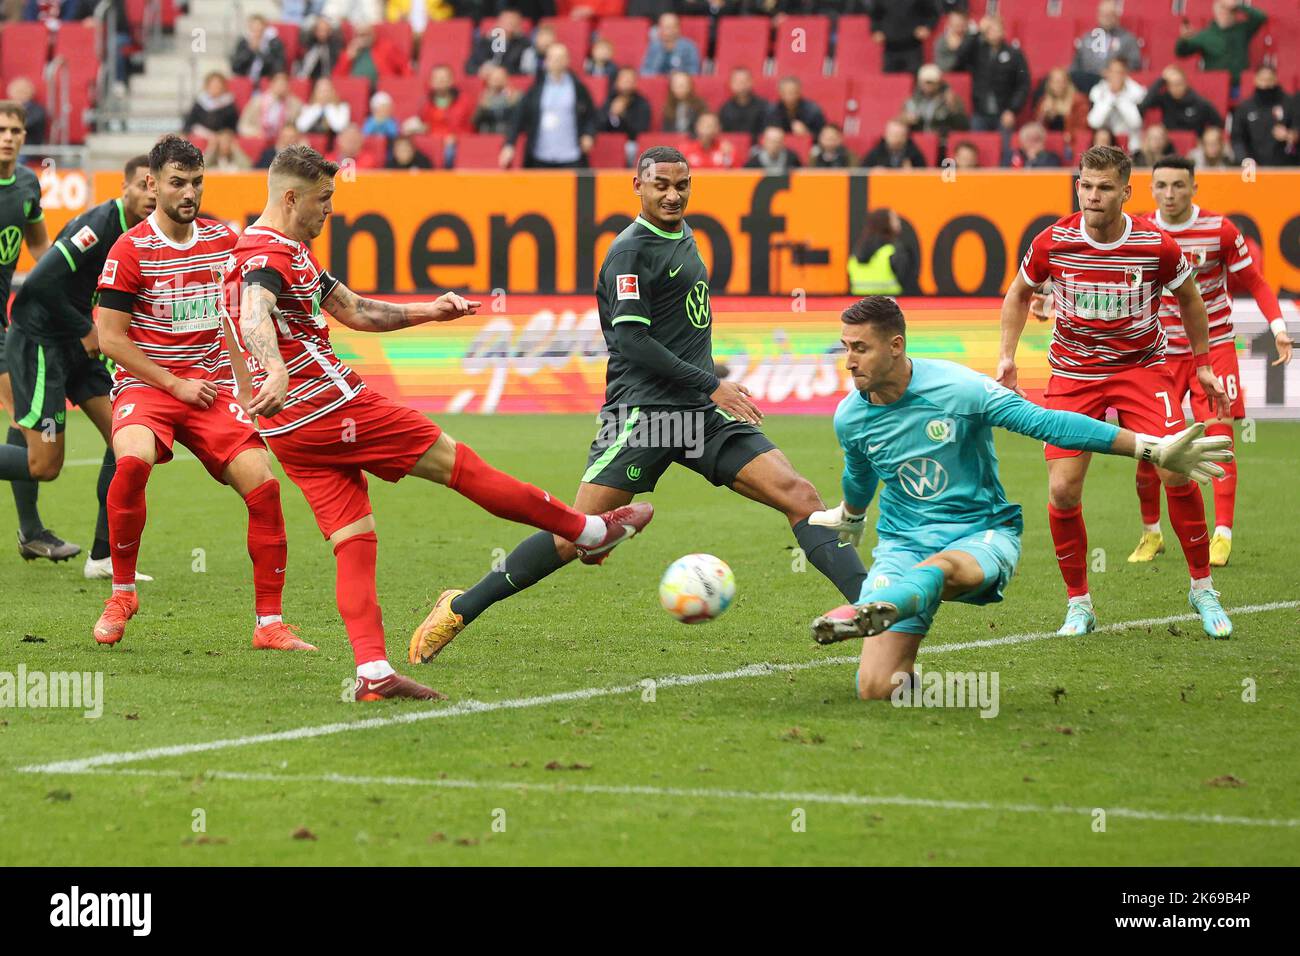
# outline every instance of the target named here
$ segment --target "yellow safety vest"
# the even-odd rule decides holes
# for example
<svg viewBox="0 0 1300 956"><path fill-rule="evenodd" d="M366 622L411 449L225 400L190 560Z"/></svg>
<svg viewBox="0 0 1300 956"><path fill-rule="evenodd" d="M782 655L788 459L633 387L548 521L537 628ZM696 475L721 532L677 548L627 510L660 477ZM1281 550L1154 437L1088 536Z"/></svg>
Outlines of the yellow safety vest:
<svg viewBox="0 0 1300 956"><path fill-rule="evenodd" d="M899 295L902 291L902 287L892 269L890 260L895 251L894 244L885 244L878 249L867 262L863 263L855 257L850 258L848 264L848 272L851 294L859 296L876 294L889 295Z"/></svg>

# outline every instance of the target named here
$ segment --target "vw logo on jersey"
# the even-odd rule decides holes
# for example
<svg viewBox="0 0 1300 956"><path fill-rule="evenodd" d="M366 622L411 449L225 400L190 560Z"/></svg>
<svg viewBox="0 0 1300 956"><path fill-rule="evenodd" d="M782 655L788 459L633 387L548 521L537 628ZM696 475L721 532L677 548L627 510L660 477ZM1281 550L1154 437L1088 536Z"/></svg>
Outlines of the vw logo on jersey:
<svg viewBox="0 0 1300 956"><path fill-rule="evenodd" d="M692 325L700 329L708 327L711 318L709 289L706 281L700 279L686 296L686 310L687 316Z"/></svg>
<svg viewBox="0 0 1300 956"><path fill-rule="evenodd" d="M897 475L903 490L913 497L921 500L925 500L937 497L945 491L949 483L948 474L941 464L931 457L919 457L908 460L898 467Z"/></svg>
<svg viewBox="0 0 1300 956"><path fill-rule="evenodd" d="M10 225L0 232L0 265L9 265L16 262L21 248L23 233L19 227Z"/></svg>

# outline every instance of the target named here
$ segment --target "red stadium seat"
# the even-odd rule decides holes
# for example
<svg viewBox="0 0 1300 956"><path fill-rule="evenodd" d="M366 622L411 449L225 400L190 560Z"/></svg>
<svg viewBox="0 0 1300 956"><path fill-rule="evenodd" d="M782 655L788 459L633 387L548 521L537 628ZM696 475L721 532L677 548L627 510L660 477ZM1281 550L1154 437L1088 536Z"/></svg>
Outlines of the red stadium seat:
<svg viewBox="0 0 1300 956"><path fill-rule="evenodd" d="M627 167L626 151L627 137L620 133L598 133L595 138L595 143L588 157L591 166L595 168L622 169Z"/></svg>
<svg viewBox="0 0 1300 956"><path fill-rule="evenodd" d="M939 134L931 132L914 132L911 137L912 141L920 150L925 158L927 165L933 167L938 166Z"/></svg>
<svg viewBox="0 0 1300 956"><path fill-rule="evenodd" d="M399 124L407 118L418 115L426 102L427 83L422 79L415 77L386 77L379 87L393 98L393 114Z"/></svg>
<svg viewBox="0 0 1300 956"><path fill-rule="evenodd" d="M710 20L708 16L697 15L679 16L681 34L695 44L699 52L702 65L709 55L709 40Z"/></svg>
<svg viewBox="0 0 1300 956"><path fill-rule="evenodd" d="M272 25L285 50L286 63L291 73L301 54L301 40L300 27L296 24L289 22L276 22Z"/></svg>
<svg viewBox="0 0 1300 956"><path fill-rule="evenodd" d="M485 16L479 21L478 30L479 36L484 36L489 35L496 23L498 17L492 16ZM534 24L532 20L528 18L521 18L522 22L522 30L525 35L531 37L534 28Z"/></svg>
<svg viewBox="0 0 1300 956"><path fill-rule="evenodd" d="M694 77L696 92L708 103L710 111L717 112L729 96L729 76L708 74Z"/></svg>
<svg viewBox="0 0 1300 956"><path fill-rule="evenodd" d="M455 18L442 21L429 22L421 39L418 61L417 75L426 79L435 65L448 64L458 75L462 74L472 49L473 23L469 18Z"/></svg>
<svg viewBox="0 0 1300 956"><path fill-rule="evenodd" d="M997 11L1009 30L1012 23L1024 19L1047 19L1047 0L998 0Z"/></svg>
<svg viewBox="0 0 1300 956"><path fill-rule="evenodd" d="M380 134L365 137L360 156L369 159L372 168L382 168L386 161L388 145L388 139Z"/></svg>
<svg viewBox="0 0 1300 956"><path fill-rule="evenodd" d="M801 134L787 133L785 138L787 147L793 151L804 165L808 165L813 139L809 134Z"/></svg>
<svg viewBox="0 0 1300 956"><path fill-rule="evenodd" d="M752 137L746 133L721 133L718 140L731 144L733 158L731 168L739 168L743 167L752 144Z"/></svg>
<svg viewBox="0 0 1300 956"><path fill-rule="evenodd" d="M352 122L361 124L369 112L369 83L364 77L345 76L347 77L333 77L333 83L340 99L349 104Z"/></svg>
<svg viewBox="0 0 1300 956"><path fill-rule="evenodd" d="M840 18L835 50L833 69L834 75L845 76L880 76L883 72L883 48L871 38L869 21L867 17L858 15L849 15Z"/></svg>
<svg viewBox="0 0 1300 956"><path fill-rule="evenodd" d="M614 61L621 66L630 66L639 70L649 41L650 21L644 17L608 17L601 19L595 30L595 37L607 40L614 46Z"/></svg>
<svg viewBox="0 0 1300 956"><path fill-rule="evenodd" d="M651 106L652 122L658 124L667 97L668 77L664 76L642 76L638 78L637 89L647 100Z"/></svg>
<svg viewBox="0 0 1300 956"><path fill-rule="evenodd" d="M40 76L48 59L49 45L49 32L43 24L35 22L12 22L4 25L0 32L0 72L6 80L18 76Z"/></svg>
<svg viewBox="0 0 1300 956"><path fill-rule="evenodd" d="M595 76L579 72L579 77L590 94L594 103L597 108L602 107L608 98L609 78L603 75Z"/></svg>
<svg viewBox="0 0 1300 956"><path fill-rule="evenodd" d="M726 76L735 66L747 66L755 75L762 74L769 46L770 22L767 17L746 16L722 17L718 22L717 48L714 60L714 74Z"/></svg>
<svg viewBox="0 0 1300 956"><path fill-rule="evenodd" d="M1176 24L1172 27L1169 20L1156 17L1148 20L1133 21L1131 28L1138 37L1142 47L1144 64L1147 68L1158 72L1168 65L1177 63L1185 69L1190 70L1198 68L1199 61L1189 57L1176 57L1174 51L1178 36Z"/></svg>
<svg viewBox="0 0 1300 956"><path fill-rule="evenodd" d="M292 94L300 99L304 104L309 101L311 94L313 82L310 78L304 77L294 77L290 79L290 89Z"/></svg>
<svg viewBox="0 0 1300 956"><path fill-rule="evenodd" d="M410 60L414 51L414 39L411 24L407 19L390 22L379 22L374 25L375 36L376 40L383 39L395 47L405 60Z"/></svg>
<svg viewBox="0 0 1300 956"><path fill-rule="evenodd" d="M777 23L773 44L773 52L776 75L823 76L829 49L830 22L827 16L789 16L783 18Z"/></svg>
<svg viewBox="0 0 1300 956"><path fill-rule="evenodd" d="M319 153L324 154L328 151L329 143L331 138L329 134L317 133L308 133L306 137L308 144Z"/></svg>
<svg viewBox="0 0 1300 956"><path fill-rule="evenodd" d="M435 169L445 168L444 156L445 148L444 139L441 135L429 134L420 134L411 137L412 143L416 150L427 156Z"/></svg>
<svg viewBox="0 0 1300 956"><path fill-rule="evenodd" d="M504 143L504 136L497 134L463 134L457 138L455 161L455 169L499 169L498 158Z"/></svg>
<svg viewBox="0 0 1300 956"><path fill-rule="evenodd" d="M912 92L913 82L909 74L882 74L872 77L854 76L850 78L850 98L847 124L856 125L858 134L872 137L872 142L878 139L886 122L899 116L903 104Z"/></svg>
<svg viewBox="0 0 1300 956"><path fill-rule="evenodd" d="M252 83L247 77L239 76L232 76L228 78L228 87L234 98L236 108L241 112L247 104L253 92Z"/></svg>
<svg viewBox="0 0 1300 956"><path fill-rule="evenodd" d="M1188 77L1191 87L1208 101L1223 117L1229 109L1230 97L1231 76L1227 71L1217 70L1215 71L1204 71L1192 74Z"/></svg>
<svg viewBox="0 0 1300 956"><path fill-rule="evenodd" d="M967 142L975 146L979 154L980 167L998 168L1001 164L1002 142L1001 134L997 132L954 132L947 139L947 154L951 157L959 144Z"/></svg>
<svg viewBox="0 0 1300 956"><path fill-rule="evenodd" d="M849 80L844 77L819 77L806 78L802 82L803 95L820 106L827 120L843 129L849 97Z"/></svg>
<svg viewBox="0 0 1300 956"><path fill-rule="evenodd" d="M238 136L237 141L239 148L249 159L255 163L267 144L265 137L253 136Z"/></svg>
<svg viewBox="0 0 1300 956"><path fill-rule="evenodd" d="M1198 141L1196 133L1185 130L1170 130L1168 134L1170 141L1179 156L1184 156L1196 148Z"/></svg>
<svg viewBox="0 0 1300 956"><path fill-rule="evenodd" d="M80 88L87 89L93 86L98 75L101 64L96 45L96 27L85 23L67 22L62 25L55 38L54 56L62 59L67 66L71 82Z"/></svg>
<svg viewBox="0 0 1300 956"><path fill-rule="evenodd" d="M558 42L567 48L572 65L579 66L588 54L591 34L591 25L588 21L554 17L544 17L539 20L539 26L548 26L554 30Z"/></svg>
<svg viewBox="0 0 1300 956"><path fill-rule="evenodd" d="M1031 77L1043 77L1053 68L1060 66L1068 67L1075 53L1074 41L1077 33L1070 22L1059 19L1051 19L1041 15L1033 18L1024 19L1008 25L1008 35L1016 42L1028 63Z"/></svg>
<svg viewBox="0 0 1300 956"><path fill-rule="evenodd" d="M972 79L969 73L952 72L944 75L943 79L956 94L963 104L968 114L972 111Z"/></svg>

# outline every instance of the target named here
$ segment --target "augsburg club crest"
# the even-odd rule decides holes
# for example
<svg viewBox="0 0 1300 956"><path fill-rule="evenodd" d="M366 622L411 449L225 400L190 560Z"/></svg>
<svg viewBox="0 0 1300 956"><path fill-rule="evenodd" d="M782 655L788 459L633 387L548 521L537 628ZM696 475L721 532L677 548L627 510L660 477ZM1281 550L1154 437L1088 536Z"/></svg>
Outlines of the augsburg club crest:
<svg viewBox="0 0 1300 956"><path fill-rule="evenodd" d="M700 279L687 294L685 303L687 316L692 325L701 330L709 325L711 317L709 289L706 281Z"/></svg>

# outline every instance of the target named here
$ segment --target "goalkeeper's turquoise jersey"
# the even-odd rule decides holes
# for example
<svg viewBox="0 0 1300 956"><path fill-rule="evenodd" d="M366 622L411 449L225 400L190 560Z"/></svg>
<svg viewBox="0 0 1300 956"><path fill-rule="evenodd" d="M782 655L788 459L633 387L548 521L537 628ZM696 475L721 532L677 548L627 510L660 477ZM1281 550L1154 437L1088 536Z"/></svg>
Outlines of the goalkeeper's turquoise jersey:
<svg viewBox="0 0 1300 956"><path fill-rule="evenodd" d="M1008 502L999 479L992 430L995 425L1065 448L1108 452L1120 430L1114 426L1076 413L1045 409L1015 394L989 377L950 361L912 358L912 378L904 394L891 404L872 404L864 393L853 391L840 403L834 417L835 432L846 457L843 478L844 500L856 511L867 507L882 481L877 529L881 537L920 551L937 551L956 538L998 527L1024 528L1020 505Z"/></svg>

